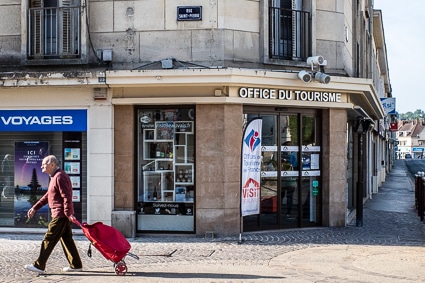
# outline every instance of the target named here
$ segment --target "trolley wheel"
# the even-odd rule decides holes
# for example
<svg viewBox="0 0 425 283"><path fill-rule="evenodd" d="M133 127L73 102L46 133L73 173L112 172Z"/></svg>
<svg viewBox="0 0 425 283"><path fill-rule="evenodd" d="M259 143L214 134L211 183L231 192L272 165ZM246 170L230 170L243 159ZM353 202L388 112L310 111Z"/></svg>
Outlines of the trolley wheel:
<svg viewBox="0 0 425 283"><path fill-rule="evenodd" d="M118 263L114 264L114 268L116 275L125 275L127 271L127 267L125 262L123 261L119 261Z"/></svg>

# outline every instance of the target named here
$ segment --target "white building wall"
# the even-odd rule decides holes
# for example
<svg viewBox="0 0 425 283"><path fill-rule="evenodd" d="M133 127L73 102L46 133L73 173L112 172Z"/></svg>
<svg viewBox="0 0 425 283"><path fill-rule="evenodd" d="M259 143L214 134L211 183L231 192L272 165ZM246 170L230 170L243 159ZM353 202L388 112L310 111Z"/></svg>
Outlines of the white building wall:
<svg viewBox="0 0 425 283"><path fill-rule="evenodd" d="M114 209L113 196L114 181L113 158L113 109L111 103L96 103L89 108L89 116L88 149L89 158L88 159L88 181L87 196L88 200L87 211L87 217L90 222L94 222L101 221L111 226L111 213Z"/></svg>

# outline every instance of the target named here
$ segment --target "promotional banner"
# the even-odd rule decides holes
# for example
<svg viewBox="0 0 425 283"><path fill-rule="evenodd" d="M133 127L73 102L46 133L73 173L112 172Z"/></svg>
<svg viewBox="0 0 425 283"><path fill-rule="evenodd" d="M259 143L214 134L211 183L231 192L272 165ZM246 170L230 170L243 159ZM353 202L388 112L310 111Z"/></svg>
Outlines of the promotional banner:
<svg viewBox="0 0 425 283"><path fill-rule="evenodd" d="M241 217L260 213L260 194L261 160L261 140L262 118L255 118L249 122L245 129L243 136L242 145L241 179Z"/></svg>
<svg viewBox="0 0 425 283"><path fill-rule="evenodd" d="M41 167L42 161L48 154L48 142L40 141L27 141L25 142L15 142L14 163L14 181L15 197L14 201L15 223L15 227L24 227L28 228L33 227L47 227L48 219L48 207L47 205L40 209L34 217L30 219L27 216L27 212L47 191L49 179L48 175L42 172Z"/></svg>

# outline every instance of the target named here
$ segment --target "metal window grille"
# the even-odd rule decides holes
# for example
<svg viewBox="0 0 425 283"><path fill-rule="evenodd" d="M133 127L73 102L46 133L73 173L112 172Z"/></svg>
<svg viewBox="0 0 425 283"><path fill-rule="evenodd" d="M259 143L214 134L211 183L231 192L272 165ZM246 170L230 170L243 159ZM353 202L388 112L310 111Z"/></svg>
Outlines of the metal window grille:
<svg viewBox="0 0 425 283"><path fill-rule="evenodd" d="M79 58L81 53L80 42L81 44L80 16L81 6L71 6L70 0L62 0L59 7L41 7L43 6L40 0L32 0L32 6L29 10L28 31L28 54L29 58L43 58L47 59L64 58Z"/></svg>
<svg viewBox="0 0 425 283"><path fill-rule="evenodd" d="M269 7L269 56L276 59L295 60L305 60L311 53L311 17L309 12L302 11L298 10L275 7Z"/></svg>

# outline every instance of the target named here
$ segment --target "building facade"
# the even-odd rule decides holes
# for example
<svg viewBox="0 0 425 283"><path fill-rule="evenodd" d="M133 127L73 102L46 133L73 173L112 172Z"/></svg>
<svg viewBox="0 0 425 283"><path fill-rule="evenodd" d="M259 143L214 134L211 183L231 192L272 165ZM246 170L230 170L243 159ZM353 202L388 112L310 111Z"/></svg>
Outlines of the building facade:
<svg viewBox="0 0 425 283"><path fill-rule="evenodd" d="M6 168L2 174L4 198L0 202L0 229L42 228L49 216L47 210L40 213L38 221L26 221L24 210L42 194L47 182L38 171L42 153L56 154L73 180L75 202L80 219L89 222L101 221L119 228L126 236L154 232L228 235L246 231L318 226L343 226L361 209L364 200L376 192L390 169L394 156L388 124L392 118L380 100L392 97L389 78L381 11L374 10L371 1L302 0L166 1L11 1L0 3L0 13L9 23L0 27L0 120L0 151ZM257 117L262 118L261 187L260 213L240 218L241 147L244 124Z"/></svg>
<svg viewBox="0 0 425 283"><path fill-rule="evenodd" d="M425 128L423 119L417 119L413 120L400 120L398 123L397 137L398 145L396 153L398 159L413 158L424 158L424 153L425 147L424 142Z"/></svg>

